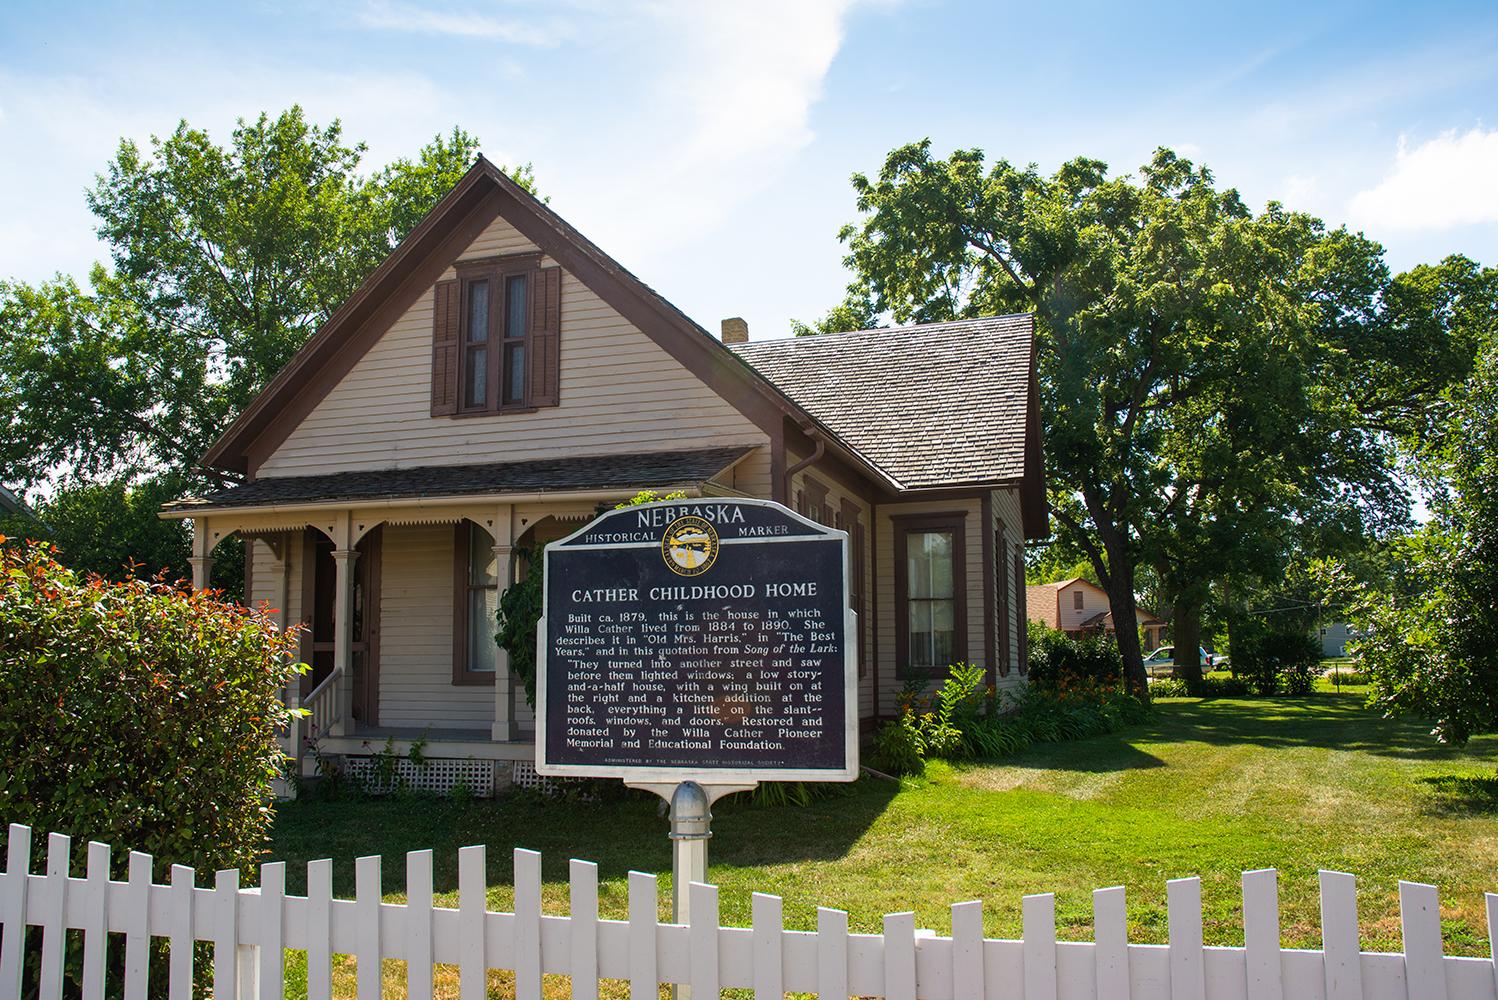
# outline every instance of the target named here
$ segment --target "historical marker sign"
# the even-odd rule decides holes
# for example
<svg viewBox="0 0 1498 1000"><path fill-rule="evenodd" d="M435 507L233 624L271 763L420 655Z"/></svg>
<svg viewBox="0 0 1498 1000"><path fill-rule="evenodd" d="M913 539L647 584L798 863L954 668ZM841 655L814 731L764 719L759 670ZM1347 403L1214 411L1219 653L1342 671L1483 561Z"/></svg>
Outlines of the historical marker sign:
<svg viewBox="0 0 1498 1000"><path fill-rule="evenodd" d="M849 609L847 533L817 524L774 502L743 499L662 501L613 511L546 549L543 616L539 628L537 770L543 775L619 777L634 781L750 782L760 780L852 781L857 775L856 634L854 616Z"/></svg>

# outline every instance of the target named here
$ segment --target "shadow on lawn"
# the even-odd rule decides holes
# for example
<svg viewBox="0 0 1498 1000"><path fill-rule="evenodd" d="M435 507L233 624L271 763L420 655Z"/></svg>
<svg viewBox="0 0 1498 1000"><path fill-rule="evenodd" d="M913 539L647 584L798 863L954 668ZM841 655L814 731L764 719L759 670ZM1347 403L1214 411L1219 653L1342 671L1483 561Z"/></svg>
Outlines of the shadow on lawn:
<svg viewBox="0 0 1498 1000"><path fill-rule="evenodd" d="M268 860L287 861L287 891L304 893L306 860L333 858L335 896L353 897L355 858L381 854L383 892L404 892L407 851L433 850L434 889L439 893L457 890L457 849L471 844L486 844L489 885L512 885L512 848L521 847L542 852L545 880L566 881L569 858L597 862L601 880L622 878L631 870L670 872L671 861L667 819L658 811L658 799L636 796L600 803L543 801L530 795L509 795L464 803L427 796L286 802L278 805ZM761 807L729 799L714 806L713 865L752 866L841 858L879 816L899 789L895 783L866 779L806 807Z"/></svg>
<svg viewBox="0 0 1498 1000"><path fill-rule="evenodd" d="M1463 753L1436 743L1429 734L1429 725L1418 720L1385 718L1366 707L1360 695L1321 693L1299 697L1167 701L1157 706L1153 720L1129 735L1147 740L1207 742L1216 745L1243 744L1274 748L1312 747L1356 751L1383 756L1440 761Z"/></svg>
<svg viewBox="0 0 1498 1000"><path fill-rule="evenodd" d="M1490 774L1483 775L1466 774L1430 776L1418 779L1430 792L1429 800L1425 805L1425 811L1431 815L1452 816L1480 816L1498 813L1498 775Z"/></svg>

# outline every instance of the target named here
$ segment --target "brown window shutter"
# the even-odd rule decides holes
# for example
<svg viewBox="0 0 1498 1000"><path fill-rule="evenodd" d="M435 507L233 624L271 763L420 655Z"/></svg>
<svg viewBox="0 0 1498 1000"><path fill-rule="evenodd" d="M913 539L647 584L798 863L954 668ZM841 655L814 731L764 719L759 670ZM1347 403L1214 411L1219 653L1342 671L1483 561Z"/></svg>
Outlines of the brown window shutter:
<svg viewBox="0 0 1498 1000"><path fill-rule="evenodd" d="M453 280L436 283L434 293L431 404L430 412L432 416L449 416L456 413L458 393L458 365L460 304L459 281Z"/></svg>
<svg viewBox="0 0 1498 1000"><path fill-rule="evenodd" d="M560 347L561 267L549 267L536 271L532 289L531 307L530 356L528 366L529 404L538 407L559 405L559 351Z"/></svg>

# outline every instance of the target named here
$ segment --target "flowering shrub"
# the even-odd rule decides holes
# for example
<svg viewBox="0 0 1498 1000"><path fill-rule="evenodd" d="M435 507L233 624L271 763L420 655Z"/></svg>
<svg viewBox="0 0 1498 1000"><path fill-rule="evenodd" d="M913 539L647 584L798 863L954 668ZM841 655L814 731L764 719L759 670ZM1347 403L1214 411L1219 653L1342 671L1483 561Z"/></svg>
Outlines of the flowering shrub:
<svg viewBox="0 0 1498 1000"><path fill-rule="evenodd" d="M1027 624L1027 660L1029 679L1031 687L1050 688L1068 681L1090 680L1105 685L1116 685L1123 677L1122 660L1115 640L1110 636L1074 638L1041 622L1032 621Z"/></svg>
<svg viewBox="0 0 1498 1000"><path fill-rule="evenodd" d="M250 866L263 851L270 827L272 782L280 773L284 756L275 736L289 719L278 694L295 670L296 631L281 632L264 613L221 602L210 593L189 593L160 581L82 579L55 561L47 545L15 545L0 536L0 773L0 820L72 835L76 861L92 839L153 853L160 877L169 863L187 864L201 871ZM115 854L116 877L122 877L126 856Z"/></svg>
<svg viewBox="0 0 1498 1000"><path fill-rule="evenodd" d="M997 758L1017 753L1033 743L1080 739L1109 732L1148 717L1149 705L1120 686L1074 675L1061 676L1051 687L1030 686L1018 696L1009 696L1008 711L998 712L983 688L983 669L959 663L928 704L909 688L902 693L900 717L885 723L875 735L871 766L895 775L923 773L926 759Z"/></svg>

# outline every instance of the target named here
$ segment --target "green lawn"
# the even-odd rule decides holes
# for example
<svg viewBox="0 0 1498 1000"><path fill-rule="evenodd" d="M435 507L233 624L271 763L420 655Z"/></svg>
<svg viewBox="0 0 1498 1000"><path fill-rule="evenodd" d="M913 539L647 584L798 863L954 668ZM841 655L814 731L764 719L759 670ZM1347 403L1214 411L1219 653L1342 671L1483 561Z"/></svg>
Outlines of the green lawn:
<svg viewBox="0 0 1498 1000"><path fill-rule="evenodd" d="M1397 878L1440 884L1448 954L1487 954L1482 891L1498 888L1498 737L1481 738L1459 753L1434 746L1419 723L1384 720L1362 707L1362 695L1322 693L1305 699L1162 700L1152 722L1108 737L1039 747L1000 763L934 766L926 779L902 784L868 780L808 808L757 808L729 801L717 807L710 876L721 886L724 921L748 925L752 890L782 894L788 928L812 928L817 904L847 909L854 930L875 931L884 913L914 908L920 926L947 932L949 903L982 897L989 936L1019 936L1022 893L1056 891L1061 936L1089 939L1093 887L1126 884L1133 941L1166 941L1165 880L1193 874L1203 877L1208 944L1241 944L1238 874L1246 868L1279 868L1285 945L1319 946L1316 870L1327 867L1359 874L1364 948L1399 949ZM404 851L434 847L441 904L456 905L456 848L474 842L490 846L491 908L510 908L509 848L522 845L545 853L546 909L566 913L566 864L572 856L599 862L604 916L626 915L625 874L631 869L662 872L662 903L669 898L669 852L665 821L650 800L599 805L547 803L511 798L461 806L431 799L342 802L301 801L280 806L274 832L273 858L295 862L334 857L336 892L351 896L355 856L383 853L385 889L397 900L404 885ZM302 892L302 872L288 872L293 891Z"/></svg>

